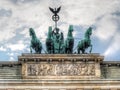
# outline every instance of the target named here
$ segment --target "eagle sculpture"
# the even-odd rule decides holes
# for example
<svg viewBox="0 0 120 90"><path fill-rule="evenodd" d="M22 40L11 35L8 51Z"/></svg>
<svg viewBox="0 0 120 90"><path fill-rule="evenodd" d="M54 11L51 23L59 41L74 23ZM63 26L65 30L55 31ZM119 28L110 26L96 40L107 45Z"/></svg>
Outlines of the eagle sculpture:
<svg viewBox="0 0 120 90"><path fill-rule="evenodd" d="M61 6L58 8L54 8L54 9L50 7L49 8L52 13L56 16L57 16L57 12L58 14L61 8Z"/></svg>

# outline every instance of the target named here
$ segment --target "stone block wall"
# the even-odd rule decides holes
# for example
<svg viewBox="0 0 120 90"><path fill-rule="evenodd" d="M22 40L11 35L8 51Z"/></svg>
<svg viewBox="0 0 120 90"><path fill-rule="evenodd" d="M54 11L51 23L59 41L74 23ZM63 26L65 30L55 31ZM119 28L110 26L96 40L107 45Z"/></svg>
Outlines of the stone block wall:
<svg viewBox="0 0 120 90"><path fill-rule="evenodd" d="M120 62L114 61L105 61L101 63L101 78L112 79L120 79Z"/></svg>
<svg viewBox="0 0 120 90"><path fill-rule="evenodd" d="M0 65L0 79L21 79L21 64L20 64L17 62L1 62Z"/></svg>

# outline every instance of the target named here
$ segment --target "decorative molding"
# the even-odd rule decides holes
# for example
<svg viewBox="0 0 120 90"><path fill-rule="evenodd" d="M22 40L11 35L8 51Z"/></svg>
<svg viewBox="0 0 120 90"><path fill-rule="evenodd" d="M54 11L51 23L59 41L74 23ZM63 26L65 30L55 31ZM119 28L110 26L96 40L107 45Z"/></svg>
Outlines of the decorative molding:
<svg viewBox="0 0 120 90"><path fill-rule="evenodd" d="M53 62L55 61L59 62L68 61L75 62L82 61L87 62L91 61L98 62L102 62L104 58L105 57L98 54L22 54L22 56L18 56L19 62L23 63L28 62L44 62L42 61L47 62Z"/></svg>

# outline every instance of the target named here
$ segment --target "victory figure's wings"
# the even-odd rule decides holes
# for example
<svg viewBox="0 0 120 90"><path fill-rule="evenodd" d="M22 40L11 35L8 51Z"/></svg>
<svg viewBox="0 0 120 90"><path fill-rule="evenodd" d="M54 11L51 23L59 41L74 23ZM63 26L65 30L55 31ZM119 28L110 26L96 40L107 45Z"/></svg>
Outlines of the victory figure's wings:
<svg viewBox="0 0 120 90"><path fill-rule="evenodd" d="M54 13L54 9L50 7L49 6L50 11Z"/></svg>
<svg viewBox="0 0 120 90"><path fill-rule="evenodd" d="M56 13L60 13L59 12L61 8L61 6L58 8L57 9Z"/></svg>
<svg viewBox="0 0 120 90"><path fill-rule="evenodd" d="M49 6L50 11L54 13L55 14L59 13L59 12L61 8L61 5L58 9L57 7L57 10L50 7Z"/></svg>

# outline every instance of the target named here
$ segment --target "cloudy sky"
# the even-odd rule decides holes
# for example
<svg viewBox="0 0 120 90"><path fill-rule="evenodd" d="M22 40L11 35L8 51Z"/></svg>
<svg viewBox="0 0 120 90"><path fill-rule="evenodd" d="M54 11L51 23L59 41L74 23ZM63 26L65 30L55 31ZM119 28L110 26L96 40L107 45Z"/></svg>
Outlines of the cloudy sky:
<svg viewBox="0 0 120 90"><path fill-rule="evenodd" d="M54 28L54 23L51 19L52 14L49 10L48 7L57 7L62 6L61 10L59 14L60 16L60 20L58 24L59 27L61 32L64 32L65 39L68 30L68 26L71 24L74 25L74 32L75 44L74 48L76 48L77 43L84 38L83 36L86 29L90 26L94 27L92 36L91 38L93 46L93 50L92 53L99 53L105 56L105 60L120 60L120 8L120 0L0 0L0 60L3 61L12 61L17 60L17 56L22 54L20 53L29 53L30 38L29 33L29 29L30 27L34 28L38 38L40 39L44 47L45 40L47 35L48 27L49 26L53 26ZM45 51L45 46L44 49Z"/></svg>

